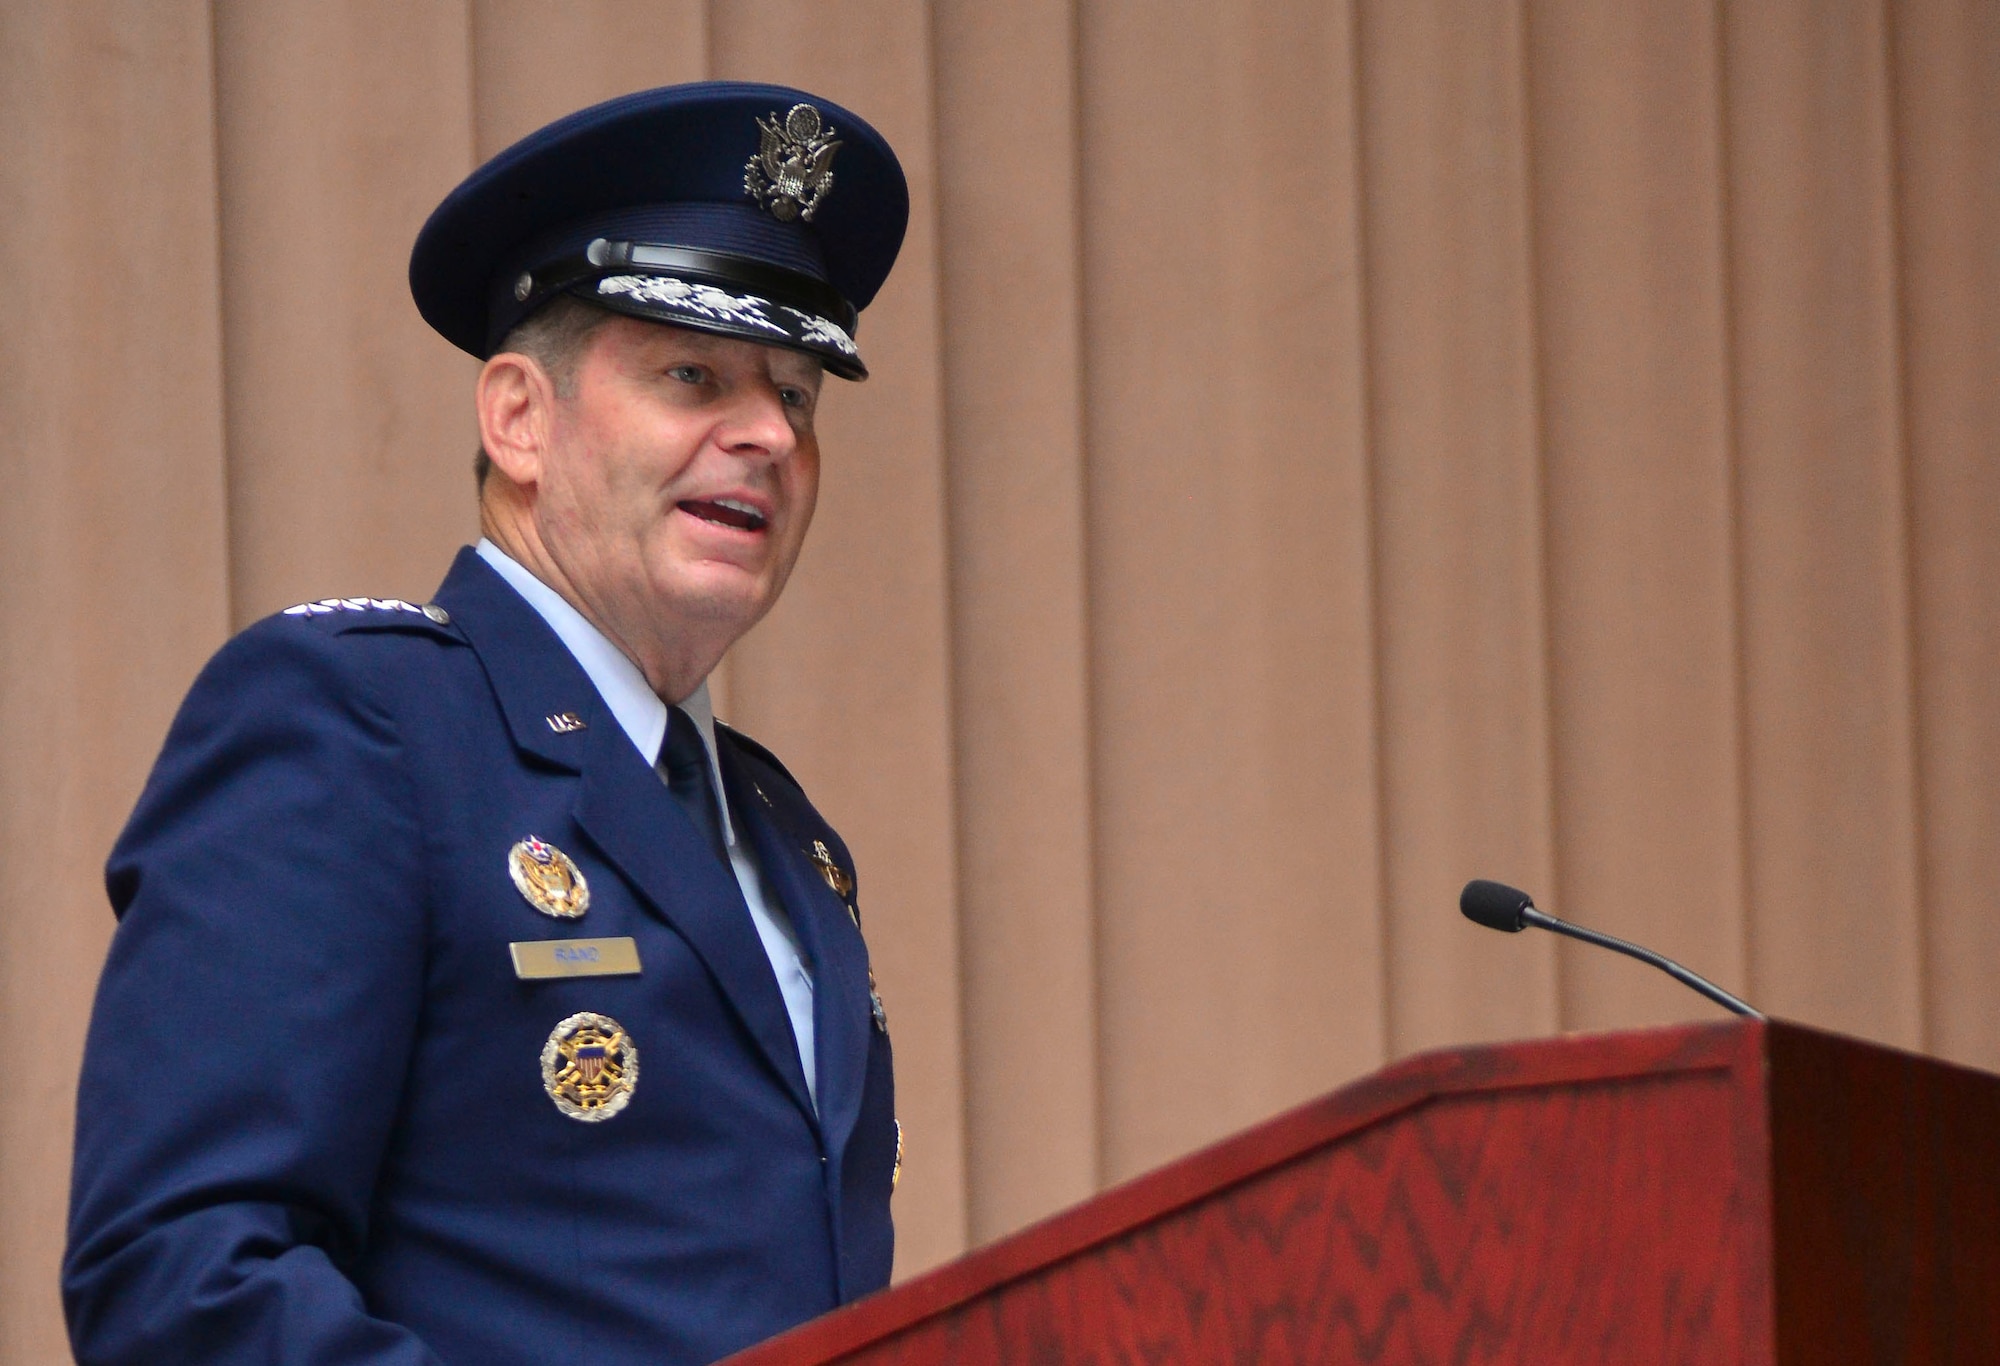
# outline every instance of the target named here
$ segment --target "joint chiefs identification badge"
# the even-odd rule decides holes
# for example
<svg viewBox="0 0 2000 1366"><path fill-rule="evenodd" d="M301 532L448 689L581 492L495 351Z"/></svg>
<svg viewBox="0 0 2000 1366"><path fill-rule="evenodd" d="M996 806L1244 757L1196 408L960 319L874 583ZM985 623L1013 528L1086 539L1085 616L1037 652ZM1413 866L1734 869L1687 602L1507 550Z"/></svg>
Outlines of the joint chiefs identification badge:
<svg viewBox="0 0 2000 1366"><path fill-rule="evenodd" d="M637 1049L618 1023L606 1016L581 1011L562 1020L551 1033L540 1056L544 1089L561 1113L583 1122L599 1122L615 1116L628 1104L640 1073Z"/></svg>
<svg viewBox="0 0 2000 1366"><path fill-rule="evenodd" d="M509 871L514 884L529 904L542 913L560 919L574 919L582 916L589 907L589 889L583 873L565 853L531 835L512 846L508 859Z"/></svg>

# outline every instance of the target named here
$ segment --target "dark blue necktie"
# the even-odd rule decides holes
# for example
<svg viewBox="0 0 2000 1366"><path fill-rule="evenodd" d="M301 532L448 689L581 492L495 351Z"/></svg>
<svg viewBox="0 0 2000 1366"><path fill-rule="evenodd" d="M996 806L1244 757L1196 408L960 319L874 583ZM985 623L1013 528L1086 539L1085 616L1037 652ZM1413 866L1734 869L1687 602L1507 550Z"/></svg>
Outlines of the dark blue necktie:
<svg viewBox="0 0 2000 1366"><path fill-rule="evenodd" d="M680 707L671 707L661 758L669 789L726 868L729 862L708 755L696 724Z"/></svg>

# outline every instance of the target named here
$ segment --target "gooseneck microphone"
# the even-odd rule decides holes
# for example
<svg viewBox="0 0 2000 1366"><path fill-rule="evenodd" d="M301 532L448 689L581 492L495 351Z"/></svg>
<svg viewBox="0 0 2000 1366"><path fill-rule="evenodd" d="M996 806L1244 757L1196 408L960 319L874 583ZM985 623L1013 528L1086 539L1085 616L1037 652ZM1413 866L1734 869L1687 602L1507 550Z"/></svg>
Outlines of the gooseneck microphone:
<svg viewBox="0 0 2000 1366"><path fill-rule="evenodd" d="M1529 894L1504 884L1478 878L1466 884L1460 896L1460 909L1468 919L1489 928L1513 934L1530 925L1630 956L1662 970L1709 999L1738 1014L1761 1020L1767 1017L1747 1003L1685 967L1639 945L1550 916L1535 908Z"/></svg>

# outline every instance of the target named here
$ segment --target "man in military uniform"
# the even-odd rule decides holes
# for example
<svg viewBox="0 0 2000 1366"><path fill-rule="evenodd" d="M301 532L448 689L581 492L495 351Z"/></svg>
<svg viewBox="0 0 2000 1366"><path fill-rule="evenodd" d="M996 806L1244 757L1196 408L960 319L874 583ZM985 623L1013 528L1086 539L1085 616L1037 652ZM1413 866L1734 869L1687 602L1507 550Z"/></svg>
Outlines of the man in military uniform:
<svg viewBox="0 0 2000 1366"><path fill-rule="evenodd" d="M781 592L814 511L821 373L863 378L854 323L894 263L908 199L894 153L861 119L820 99L781 87L711 84L645 92L574 114L501 153L450 194L419 235L409 273L420 312L449 340L480 357L481 530L429 604L355 597L302 604L247 629L216 656L193 688L107 872L119 926L100 986L82 1075L65 1301L81 1363L707 1362L886 1284L893 1254L889 1202L899 1160L886 1025L860 932L849 854L774 757L711 718L704 678Z"/></svg>

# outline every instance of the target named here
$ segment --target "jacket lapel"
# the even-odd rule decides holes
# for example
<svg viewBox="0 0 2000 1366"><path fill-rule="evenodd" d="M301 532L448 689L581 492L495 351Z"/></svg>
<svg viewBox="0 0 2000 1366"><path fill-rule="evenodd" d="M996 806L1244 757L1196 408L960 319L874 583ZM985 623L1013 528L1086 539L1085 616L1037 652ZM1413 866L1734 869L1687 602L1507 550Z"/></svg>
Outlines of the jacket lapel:
<svg viewBox="0 0 2000 1366"><path fill-rule="evenodd" d="M588 746L574 816L607 860L613 863L701 957L732 1007L808 1118L813 1112L788 1014L774 972L731 870L720 863L697 828L618 726L599 726Z"/></svg>
<svg viewBox="0 0 2000 1366"><path fill-rule="evenodd" d="M814 1030L820 1126L829 1157L837 1161L856 1123L862 1099L873 1019L869 999L865 945L844 904L815 869L808 855L811 839L766 798L748 776L733 745L725 739L718 747L726 784L737 819L748 832L769 889L782 901L814 970Z"/></svg>
<svg viewBox="0 0 2000 1366"><path fill-rule="evenodd" d="M519 749L580 775L572 814L598 850L638 892L642 903L672 926L704 962L726 1000L809 1120L815 1115L782 994L732 872L720 862L654 770L641 757L582 669L537 612L469 548L459 555L436 598L479 656ZM549 719L568 712L585 722L583 728L559 731Z"/></svg>
<svg viewBox="0 0 2000 1366"><path fill-rule="evenodd" d="M608 730L624 735L587 675L541 616L470 548L461 549L435 598L450 613L453 626L471 643L489 679L517 747L560 767L578 771L589 738ZM567 714L585 723L575 729L558 729Z"/></svg>

